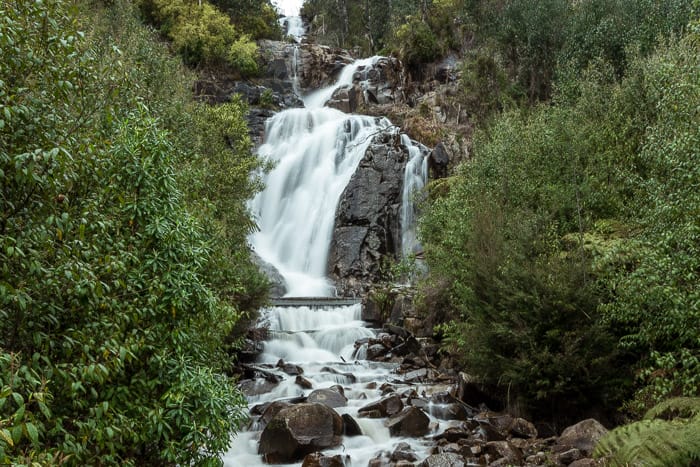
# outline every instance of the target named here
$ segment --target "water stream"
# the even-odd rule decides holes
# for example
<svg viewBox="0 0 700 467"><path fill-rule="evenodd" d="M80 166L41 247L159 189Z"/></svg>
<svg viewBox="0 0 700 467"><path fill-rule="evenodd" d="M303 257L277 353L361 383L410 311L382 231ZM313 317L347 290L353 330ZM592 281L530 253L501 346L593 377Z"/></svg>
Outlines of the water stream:
<svg viewBox="0 0 700 467"><path fill-rule="evenodd" d="M289 297L333 296L334 290L325 275L337 203L375 134L392 126L388 119L348 114L323 106L336 88L352 84L353 75L361 67L371 66L379 57L372 57L346 66L335 84L308 95L304 100L306 108L284 110L267 121L264 142L258 150L259 155L276 165L265 177L265 189L250 203L260 228L249 240L260 257L276 267L285 279ZM366 348L356 350L355 341L376 335L361 319L361 309L358 305L313 309L306 307L272 307L261 312L269 328L270 336L257 363L282 379L271 391L248 397L249 407L275 400L308 395L312 390L341 384L348 399L348 406L335 409L341 414L348 414L357 420L363 435L343 438L341 447L324 452L328 455L341 454L347 456L346 466L364 466L381 450L390 451L401 439L391 438L381 419L358 418L358 409L382 397L381 383L391 379L396 388L402 387L394 364L370 362L362 359ZM425 157L408 137L402 136L402 144L407 147L410 156L406 171L402 216L403 250L410 252L416 248L413 199L425 182ZM266 466L258 454L258 442L262 428L254 423L247 430L237 435L230 450L223 458L225 466ZM280 360L303 368L303 377L312 385L310 390L299 385L295 375L286 374L277 364ZM427 447L414 440L408 440L419 457L427 457ZM429 387L410 386L418 391L431 392ZM289 466L301 466L300 461Z"/></svg>

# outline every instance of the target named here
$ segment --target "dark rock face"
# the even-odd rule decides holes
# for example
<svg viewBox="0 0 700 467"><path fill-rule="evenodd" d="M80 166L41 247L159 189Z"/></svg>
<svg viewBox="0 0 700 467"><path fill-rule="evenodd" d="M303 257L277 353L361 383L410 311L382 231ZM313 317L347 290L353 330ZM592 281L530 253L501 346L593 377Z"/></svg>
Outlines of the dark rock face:
<svg viewBox="0 0 700 467"><path fill-rule="evenodd" d="M379 279L379 270L381 258L385 256L396 258L400 253L401 232L399 216L404 169L408 156L406 148L401 145L398 131L388 130L375 136L349 183L341 196L335 218L334 236L330 246L329 259L330 277L336 281L340 292L348 295L366 290L371 283Z"/></svg>
<svg viewBox="0 0 700 467"><path fill-rule="evenodd" d="M399 413L389 418L385 422L385 426L389 428L391 436L403 436L416 437L423 436L428 433L430 420L428 416L421 410L414 407L406 407Z"/></svg>
<svg viewBox="0 0 700 467"><path fill-rule="evenodd" d="M277 413L267 425L260 436L259 453L264 456L266 462L276 464L300 461L308 454L327 448L339 446L343 432L343 422L340 416L332 409L322 404L314 403L305 403L282 409Z"/></svg>
<svg viewBox="0 0 700 467"><path fill-rule="evenodd" d="M348 52L342 49L335 48L309 43L303 43L300 48L300 55L299 68L297 71L301 87L307 89L318 89L332 83L337 77L342 68L353 61L353 59Z"/></svg>
<svg viewBox="0 0 700 467"><path fill-rule="evenodd" d="M428 165L432 179L443 178L447 176L450 159L448 152L444 144L440 141L435 147L431 153L428 160Z"/></svg>

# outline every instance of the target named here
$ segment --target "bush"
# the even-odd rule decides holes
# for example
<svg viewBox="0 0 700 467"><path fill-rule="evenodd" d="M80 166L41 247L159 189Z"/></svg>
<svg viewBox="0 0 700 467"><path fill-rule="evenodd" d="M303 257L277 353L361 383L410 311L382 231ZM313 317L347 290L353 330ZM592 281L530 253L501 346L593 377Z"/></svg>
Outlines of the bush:
<svg viewBox="0 0 700 467"><path fill-rule="evenodd" d="M128 2L117 2L105 11L96 7L85 24L97 28L83 35L67 4L59 0L0 4L0 173L4 179L0 211L0 462L15 464L35 462L114 465L190 464L215 459L229 444L231 435L245 418L243 398L225 373L230 360L221 347L249 305L263 299L265 286L252 271L244 236L252 224L243 202L256 188L249 171L253 164L240 106L227 108L228 116L201 124L188 112L198 108L182 100L186 78L157 81L141 79L153 70L180 70L155 41L136 24ZM231 200L198 200L191 191L203 186L204 161L228 160L227 180L237 184ZM201 129L220 134L220 142L197 141ZM237 225L229 236L220 229L221 225ZM111 41L101 34L116 31ZM216 210L230 206L230 214Z"/></svg>

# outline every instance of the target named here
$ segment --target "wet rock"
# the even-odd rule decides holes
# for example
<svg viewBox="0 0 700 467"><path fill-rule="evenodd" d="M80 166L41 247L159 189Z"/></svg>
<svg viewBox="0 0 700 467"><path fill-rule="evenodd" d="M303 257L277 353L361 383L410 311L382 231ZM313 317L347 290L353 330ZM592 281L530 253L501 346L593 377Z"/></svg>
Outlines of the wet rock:
<svg viewBox="0 0 700 467"><path fill-rule="evenodd" d="M400 412L404 407L403 402L399 396L395 394L393 394L378 401L360 408L358 412L360 415L365 412L377 411L381 417L385 417L393 415Z"/></svg>
<svg viewBox="0 0 700 467"><path fill-rule="evenodd" d="M307 400L310 403L320 403L332 408L342 407L347 406L348 399L342 394L336 390L330 389L317 389L310 393Z"/></svg>
<svg viewBox="0 0 700 467"><path fill-rule="evenodd" d="M261 416L259 420L263 427L267 425L280 411L286 408L291 406L291 404L287 402L283 401L274 401L267 405Z"/></svg>
<svg viewBox="0 0 700 467"><path fill-rule="evenodd" d="M300 366L293 364L284 362L283 360L279 360L276 366L285 373L291 376L294 376L303 374L303 370Z"/></svg>
<svg viewBox="0 0 700 467"><path fill-rule="evenodd" d="M417 460L417 456L413 450L408 443L402 442L397 444L394 450L391 455L390 460L394 462L405 461L412 462Z"/></svg>
<svg viewBox="0 0 700 467"><path fill-rule="evenodd" d="M332 409L322 404L314 403L304 403L282 409L275 415L262 432L259 445L259 452L264 458L267 463L288 463L302 460L308 454L328 448L340 445L343 431L343 422L341 417Z"/></svg>
<svg viewBox="0 0 700 467"><path fill-rule="evenodd" d="M331 107L346 113L354 113L357 109L358 102L356 89L352 86L345 86L337 89L326 104L327 107Z"/></svg>
<svg viewBox="0 0 700 467"><path fill-rule="evenodd" d="M381 344L373 344L367 348L367 360L375 360L380 357L386 354L387 350L385 346Z"/></svg>
<svg viewBox="0 0 700 467"><path fill-rule="evenodd" d="M428 416L422 411L414 407L405 407L402 411L386 420L384 424L389 430L392 436L404 436L415 437L424 436L428 432L430 420Z"/></svg>
<svg viewBox="0 0 700 467"><path fill-rule="evenodd" d="M280 272L271 264L265 261L252 251L251 253L251 258L253 261L264 274L270 282L270 296L274 298L281 297L287 292L286 282ZM261 133L264 128L264 122L272 115L267 115L267 111L260 117L261 122L253 122L250 127L258 128Z"/></svg>
<svg viewBox="0 0 700 467"><path fill-rule="evenodd" d="M406 339L411 337L411 333L403 327L399 326L389 323L384 323L383 330L390 334L396 335L402 339Z"/></svg>
<svg viewBox="0 0 700 467"><path fill-rule="evenodd" d="M522 438L528 438L530 439L538 437L538 432L535 426L530 422L524 419L520 418L514 418L508 429L509 434L515 437Z"/></svg>
<svg viewBox="0 0 700 467"><path fill-rule="evenodd" d="M352 63L353 59L346 50L309 43L303 43L300 49L300 56L298 73L300 84L304 88L318 89L333 82L345 65Z"/></svg>
<svg viewBox="0 0 700 467"><path fill-rule="evenodd" d="M343 414L341 417L343 421L343 434L346 436L359 436L363 435L361 428L357 422L353 417L348 414Z"/></svg>
<svg viewBox="0 0 700 467"><path fill-rule="evenodd" d="M427 369L423 368L406 373L403 377L404 381L409 382L421 382L426 381L429 372Z"/></svg>
<svg viewBox="0 0 700 467"><path fill-rule="evenodd" d="M247 396L255 396L268 393L274 389L279 383L278 382L261 379L257 379L253 380L244 380L239 382L238 386L242 393Z"/></svg>
<svg viewBox="0 0 700 467"><path fill-rule="evenodd" d="M429 408L430 414L435 417L442 420L462 420L466 419L469 415L465 408L461 405L456 403L450 404L444 404L430 405Z"/></svg>
<svg viewBox="0 0 700 467"><path fill-rule="evenodd" d="M337 455L333 456L327 456L319 452L314 452L316 453L309 454L305 457L301 467L345 467L344 457L348 457L346 456Z"/></svg>
<svg viewBox="0 0 700 467"><path fill-rule="evenodd" d="M422 462L419 465L419 467L464 467L465 465L464 458L458 454L452 453L442 453L440 454L434 454L428 457Z"/></svg>
<svg viewBox="0 0 700 467"><path fill-rule="evenodd" d="M504 459L506 464L518 465L522 463L522 453L510 443L507 441L491 441L486 443L484 450L492 462L499 459Z"/></svg>
<svg viewBox="0 0 700 467"><path fill-rule="evenodd" d="M352 384L356 382L356 378L353 374L341 372L331 367L323 367L320 371L333 374L340 376L343 380L344 378L343 384Z"/></svg>
<svg viewBox="0 0 700 467"><path fill-rule="evenodd" d="M305 389L312 389L313 385L312 382L300 375L298 376L297 376L294 383Z"/></svg>
<svg viewBox="0 0 700 467"><path fill-rule="evenodd" d="M556 446L563 447L570 447L578 449L586 457L590 456L596 444L608 431L604 426L594 419L587 419L569 427L564 430L556 442Z"/></svg>
<svg viewBox="0 0 700 467"><path fill-rule="evenodd" d="M393 127L374 136L350 181L341 195L335 217L333 238L329 250L329 274L343 294L362 293L381 278L380 264L383 257L396 258L400 255L401 245L401 237L399 213L402 200L403 175L408 156L408 150L401 143L399 132Z"/></svg>

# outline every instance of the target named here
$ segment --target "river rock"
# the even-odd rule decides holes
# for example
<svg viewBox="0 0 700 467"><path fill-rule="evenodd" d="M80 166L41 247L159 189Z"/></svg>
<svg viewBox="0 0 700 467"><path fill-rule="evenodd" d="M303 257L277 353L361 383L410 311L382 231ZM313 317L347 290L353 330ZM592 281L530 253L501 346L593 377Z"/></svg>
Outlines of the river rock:
<svg viewBox="0 0 700 467"><path fill-rule="evenodd" d="M400 412L405 407L400 397L397 394L393 394L374 403L366 405L359 409L359 414L377 411L381 417L385 417L393 415Z"/></svg>
<svg viewBox="0 0 700 467"><path fill-rule="evenodd" d="M514 437L530 439L537 438L538 432L534 424L524 419L520 418L515 418L510 425L508 430L509 434Z"/></svg>
<svg viewBox="0 0 700 467"><path fill-rule="evenodd" d="M343 431L343 421L339 414L332 409L322 404L316 403L305 403L282 409L267 425L260 436L259 452L264 458L266 462L275 464L301 461L306 455L321 450L340 445Z"/></svg>
<svg viewBox="0 0 700 467"><path fill-rule="evenodd" d="M316 453L309 454L305 457L301 467L345 467L345 462L343 456L339 455L331 456L327 456L319 452L314 452Z"/></svg>
<svg viewBox="0 0 700 467"><path fill-rule="evenodd" d="M342 407L347 406L348 399L338 391L328 388L326 389L318 389L311 392L308 397L307 401L310 403L320 403L332 408Z"/></svg>
<svg viewBox="0 0 700 467"><path fill-rule="evenodd" d="M405 461L412 462L417 460L417 456L409 444L404 442L396 444L394 451L392 452L390 460L394 462Z"/></svg>
<svg viewBox="0 0 700 467"><path fill-rule="evenodd" d="M350 437L355 436L359 436L363 435L362 429L357 422L351 415L347 414L343 414L341 417L344 423L343 434Z"/></svg>
<svg viewBox="0 0 700 467"><path fill-rule="evenodd" d="M555 447L569 447L578 449L586 457L590 456L600 438L609 431L595 419L588 419L580 422L565 429L557 440Z"/></svg>
<svg viewBox="0 0 700 467"><path fill-rule="evenodd" d="M405 407L402 411L386 420L384 424L389 430L392 436L403 436L416 437L423 436L428 433L430 420L428 416L421 410L414 407Z"/></svg>
<svg viewBox="0 0 700 467"><path fill-rule="evenodd" d="M274 401L267 405L261 416L259 420L263 427L267 425L280 411L286 408L291 406L291 404L287 402L283 401Z"/></svg>
<svg viewBox="0 0 700 467"><path fill-rule="evenodd" d="M335 90L330 99L326 104L327 107L334 108L346 113L354 113L357 109L358 102L357 99L357 90L352 86L345 86Z"/></svg>
<svg viewBox="0 0 700 467"><path fill-rule="evenodd" d="M452 453L441 453L439 454L434 454L426 458L423 462L419 464L419 467L464 467L465 465L464 458L458 454Z"/></svg>
<svg viewBox="0 0 700 467"><path fill-rule="evenodd" d="M502 459L506 459L505 460L503 465L520 465L522 462L522 454L519 449L515 448L509 441L491 441L486 444L484 449L491 461Z"/></svg>

